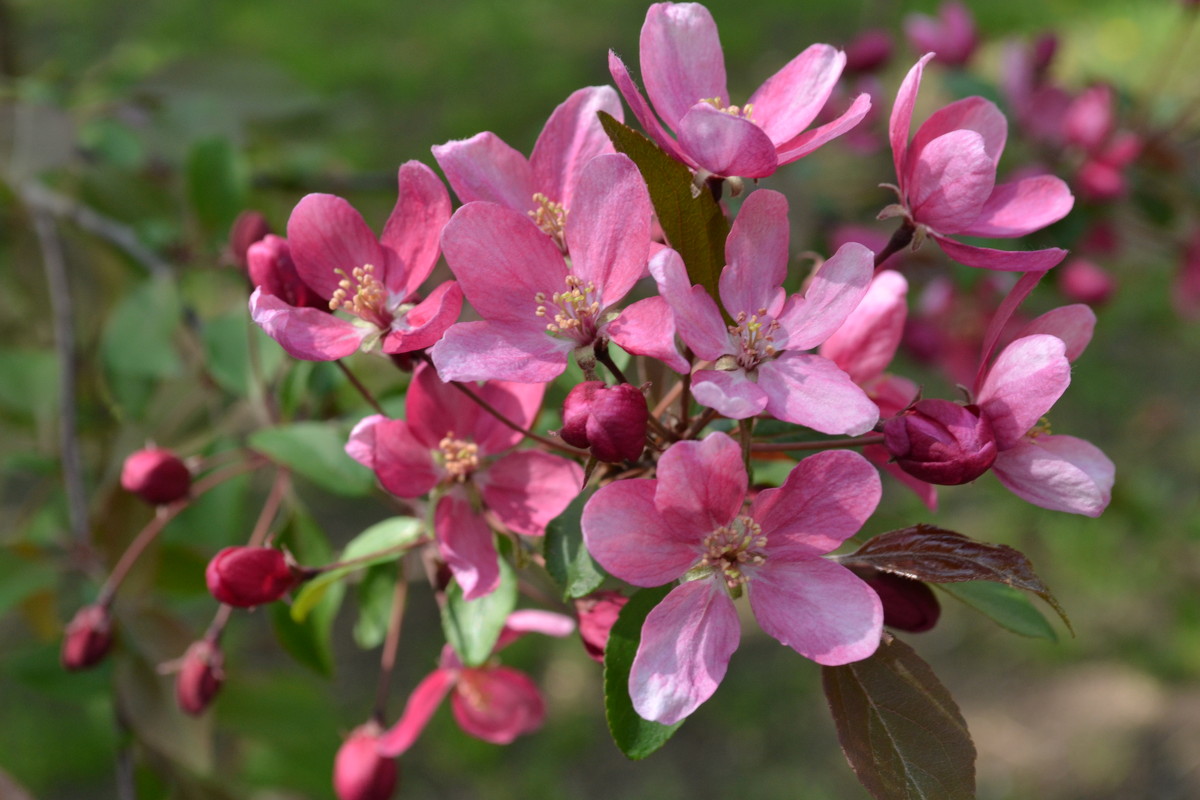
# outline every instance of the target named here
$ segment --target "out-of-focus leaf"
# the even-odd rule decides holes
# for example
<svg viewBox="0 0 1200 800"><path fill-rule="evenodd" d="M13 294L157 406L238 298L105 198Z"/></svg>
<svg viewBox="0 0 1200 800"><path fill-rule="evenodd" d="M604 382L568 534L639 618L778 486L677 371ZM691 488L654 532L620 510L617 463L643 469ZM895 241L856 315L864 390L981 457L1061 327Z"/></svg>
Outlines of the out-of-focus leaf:
<svg viewBox="0 0 1200 800"><path fill-rule="evenodd" d="M67 112L53 106L19 102L1 102L0 107L0 174L13 185L35 178L44 171L67 164L75 155L76 136L73 121Z"/></svg>
<svg viewBox="0 0 1200 800"><path fill-rule="evenodd" d="M604 674L605 713L610 732L618 748L631 760L643 759L662 747L684 722L666 725L643 719L633 708L628 686L632 663L638 650L643 622L652 609L665 597L672 587L666 586L640 590L630 597L612 628L605 651Z"/></svg>
<svg viewBox="0 0 1200 800"><path fill-rule="evenodd" d="M345 453L346 434L330 424L317 422L302 422L284 426L259 430L249 437L250 447L332 492L349 496L364 496L374 488L374 474Z"/></svg>
<svg viewBox="0 0 1200 800"><path fill-rule="evenodd" d="M962 534L928 525L921 524L888 532L874 537L853 553L840 559L845 566L865 566L931 583L957 583L969 581L993 581L1036 594L1054 608L1070 629L1070 621L1045 584L1036 574L1028 558L1018 550L1008 546L977 541Z"/></svg>
<svg viewBox="0 0 1200 800"><path fill-rule="evenodd" d="M34 417L57 413L57 358L52 350L23 350L0 348L0 409Z"/></svg>
<svg viewBox="0 0 1200 800"><path fill-rule="evenodd" d="M584 506L593 493L589 491L581 494L556 518L548 525L544 542L546 566L551 575L563 588L563 599L583 597L596 589L604 580L606 573L592 558L584 545L580 523L581 514Z"/></svg>
<svg viewBox="0 0 1200 800"><path fill-rule="evenodd" d="M270 604L270 615L276 634L284 648L298 661L327 677L332 674L333 666L331 633L333 623L344 596L344 584L334 582L300 623L294 620L286 604L279 602ZM307 514L297 510L282 537L301 564L321 564L330 561L331 552L323 532Z"/></svg>
<svg viewBox="0 0 1200 800"><path fill-rule="evenodd" d="M348 543L339 559L340 563L353 560L357 563L332 569L309 581L301 590L292 604L291 615L298 622L302 621L330 588L348 575L375 565L395 561L403 555L403 549L419 541L424 531L419 520L408 517L395 517L371 526Z"/></svg>
<svg viewBox="0 0 1200 800"><path fill-rule="evenodd" d="M92 159L97 159L119 168L132 171L141 167L146 157L144 145L130 128L120 120L109 117L100 117L88 121L80 130L80 143Z"/></svg>
<svg viewBox="0 0 1200 800"><path fill-rule="evenodd" d="M30 595L40 590L53 587L57 580L57 571L49 564L30 560L13 553L8 547L0 550L0 614L4 613Z"/></svg>
<svg viewBox="0 0 1200 800"><path fill-rule="evenodd" d="M382 644L387 634L395 593L397 571L395 565L381 564L367 569L356 588L358 615L353 630L355 642L361 649L372 649Z"/></svg>
<svg viewBox="0 0 1200 800"><path fill-rule="evenodd" d="M955 584L940 584L938 588L982 613L1004 628L1020 635L1057 641L1058 637L1050 623L1025 594L1007 585L986 581L977 581Z"/></svg>
<svg viewBox="0 0 1200 800"><path fill-rule="evenodd" d="M498 588L488 595L467 602L464 598L461 587L454 581L447 591L447 598L441 614L442 624L447 641L454 649L460 660L468 667L480 666L490 657L508 616L515 608L517 596L517 580L515 574L504 559L499 559L500 581Z"/></svg>
<svg viewBox="0 0 1200 800"><path fill-rule="evenodd" d="M951 696L926 663L908 646L889 635L872 657L851 664L822 668L824 687L843 751L859 780L876 800L972 800L975 796L975 749L963 718Z"/></svg>
<svg viewBox="0 0 1200 800"><path fill-rule="evenodd" d="M228 140L220 137L201 140L193 145L187 159L187 181L190 200L197 217L209 234L226 234L238 214L246 205L247 183L246 171L240 163L236 152Z"/></svg>
<svg viewBox="0 0 1200 800"><path fill-rule="evenodd" d="M259 367L266 376L272 375L283 361L284 351L254 324L250 320L245 309L238 308L210 320L204 325L202 337L206 355L206 366L215 381L225 390L240 396L249 396L252 386L252 374L253 362L250 355L251 338L257 350Z"/></svg>
<svg viewBox="0 0 1200 800"><path fill-rule="evenodd" d="M601 123L617 151L630 157L638 167L647 185L653 206L668 243L682 257L692 284L701 284L714 299L718 299L718 280L725 263L724 249L730 226L719 204L706 188L696 189L690 168L672 158L648 138L605 113L599 112Z"/></svg>
<svg viewBox="0 0 1200 800"><path fill-rule="evenodd" d="M151 278L133 289L112 312L104 329L101 342L101 353L108 368L119 375L144 378L165 378L177 375L180 370L179 361L173 339L181 318L181 306L177 288L173 281L165 278Z"/></svg>

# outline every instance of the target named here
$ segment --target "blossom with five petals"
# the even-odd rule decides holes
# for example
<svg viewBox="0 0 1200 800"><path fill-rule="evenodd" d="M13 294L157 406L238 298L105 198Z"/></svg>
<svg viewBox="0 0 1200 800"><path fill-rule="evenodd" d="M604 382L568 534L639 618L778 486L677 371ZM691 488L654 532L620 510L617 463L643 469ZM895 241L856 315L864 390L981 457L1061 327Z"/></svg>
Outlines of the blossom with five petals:
<svg viewBox="0 0 1200 800"><path fill-rule="evenodd" d="M609 573L637 586L652 587L683 578L646 618L628 686L635 710L644 718L670 725L688 716L715 691L738 644L740 625L731 593L747 592L755 618L768 634L815 662L832 667L869 657L879 645L883 611L877 594L848 569L822 557L857 532L876 507L881 492L878 474L862 456L850 451L826 451L801 460L781 487L760 491L746 510L748 478L740 447L724 433L714 433L700 441L682 441L670 447L659 460L657 478L620 480L600 488L584 508L581 524L587 549Z"/></svg>
<svg viewBox="0 0 1200 800"><path fill-rule="evenodd" d="M828 44L813 44L760 86L743 106L732 105L726 86L724 59L716 24L706 7L696 3L656 3L649 8L640 36L640 62L649 104L637 88L620 58L610 51L609 66L614 81L645 131L671 156L693 168L723 177L763 178L773 174L779 166L798 160L857 125L870 108L870 97L862 93L842 116L811 130L806 130L824 107L845 65L846 55ZM659 118L679 137L671 138Z"/></svg>

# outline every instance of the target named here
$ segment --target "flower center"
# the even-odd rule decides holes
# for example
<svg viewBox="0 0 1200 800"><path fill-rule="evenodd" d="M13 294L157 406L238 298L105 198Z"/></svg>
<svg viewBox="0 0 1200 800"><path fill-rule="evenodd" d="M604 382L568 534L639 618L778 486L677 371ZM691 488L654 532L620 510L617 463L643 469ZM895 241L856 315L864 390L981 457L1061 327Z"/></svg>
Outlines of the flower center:
<svg viewBox="0 0 1200 800"><path fill-rule="evenodd" d="M752 120L753 108L753 104L749 103L740 107L736 105L723 106L719 97L703 98L699 102L707 104L721 112L736 117Z"/></svg>
<svg viewBox="0 0 1200 800"><path fill-rule="evenodd" d="M478 445L468 440L454 439L454 432L450 431L439 443L439 447L442 463L447 472L454 481L464 482L468 476L479 467Z"/></svg>
<svg viewBox="0 0 1200 800"><path fill-rule="evenodd" d="M354 268L350 274L339 268L334 273L343 276L329 303L330 310L342 309L352 314L376 323L382 328L389 328L393 316L387 307L390 292L374 275L375 267L370 263Z"/></svg>
<svg viewBox="0 0 1200 800"><path fill-rule="evenodd" d="M700 566L720 573L729 589L735 590L749 579L742 571L744 567L762 565L766 559L765 547L767 542L760 525L747 515L740 515L727 525L718 528L709 534L704 541L704 553Z"/></svg>
<svg viewBox="0 0 1200 800"><path fill-rule="evenodd" d="M565 223L567 215L567 211L562 204L552 201L545 195L539 192L533 195L533 200L537 207L531 211L527 212L537 226L550 237L564 254L567 252L565 237Z"/></svg>
<svg viewBox="0 0 1200 800"><path fill-rule="evenodd" d="M540 317L552 317L553 321L547 324L546 329L551 335L573 338L583 342L589 341L595 336L600 308L595 285L591 283L584 285L582 279L572 274L565 277L566 290L555 294L548 300L545 293L540 292L535 295L536 307L536 315Z"/></svg>
<svg viewBox="0 0 1200 800"><path fill-rule="evenodd" d="M729 332L740 340L741 353L736 357L738 366L746 370L752 370L760 363L777 355L777 350L774 344L774 334L781 327L777 320L767 318L767 309L761 308L754 314L747 315L745 311L739 313L736 319L736 325L728 325Z"/></svg>

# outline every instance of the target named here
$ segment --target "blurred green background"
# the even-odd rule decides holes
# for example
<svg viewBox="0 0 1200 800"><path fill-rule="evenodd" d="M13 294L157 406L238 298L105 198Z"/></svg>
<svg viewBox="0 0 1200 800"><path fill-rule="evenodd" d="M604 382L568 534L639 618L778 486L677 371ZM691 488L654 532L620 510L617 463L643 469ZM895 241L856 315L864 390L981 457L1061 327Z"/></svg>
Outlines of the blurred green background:
<svg viewBox="0 0 1200 800"><path fill-rule="evenodd" d="M296 418L333 416L348 425L368 412L334 369L283 365L277 348L247 325L244 281L223 253L228 226L241 208L260 208L278 231L304 192L346 195L378 227L394 201L395 169L408 158L433 164L428 146L490 129L526 154L552 108L579 86L609 83L605 53L614 48L634 70L645 4L624 2L329 0L0 0L0 548L0 798L118 798L118 775L132 776L140 798L330 798L329 773L340 737L369 713L377 655L355 647L350 606L333 622L330 652L308 661L333 666L330 678L283 655L265 610L236 617L226 638L228 682L208 717L193 721L174 711L171 681L153 671L197 637L213 611L201 575L215 549L246 539L269 486L269 474L233 480L180 516L134 574L118 603L121 651L97 670L68 676L57 664L62 625L95 591L103 572L76 541L62 479L55 308L30 208L49 202L70 285L70 327L78 358L78 436L91 539L109 565L151 514L116 489L121 458L150 438L188 455L229 451L264 423L263 386L246 377L253 363ZM992 479L942 491L942 510L930 514L892 483L866 535L924 521L1024 550L1070 613L1076 636L1058 626L1058 642L1016 637L948 598L937 630L908 638L960 702L979 749L980 797L990 800L1200 797L1200 426L1200 335L1170 310L1181 239L1197 226L1197 129L1175 131L1180 168L1141 173L1128 209L1116 219L1127 245L1110 267L1121 285L1053 418L1056 431L1090 438L1118 464L1113 505L1099 521L1042 511L1018 502ZM866 798L841 756L820 690L818 669L749 626L721 689L663 750L641 763L628 762L608 740L602 713L599 666L585 659L576 641L517 643L506 660L536 674L551 709L545 730L503 749L462 735L445 709L402 763L402 796L414 798L645 797ZM1171 71L1160 62L1185 24L1180 2L986 0L970 3L985 39L974 79L939 73L945 96L998 79L1000 40L1055 30L1062 38L1055 76L1071 88L1106 79L1152 122L1169 119L1199 95L1200 36ZM733 96L742 96L815 40L842 43L868 25L898 33L904 15L934 2L708 2L721 30ZM823 249L830 219L867 223L889 198L875 185L892 179L887 152L867 159L830 148L762 183L790 195L798 249ZM294 495L336 547L391 511L377 495L342 495L298 477ZM431 599L415 586L394 687L393 710L437 658L440 633ZM361 355L351 363L393 408L403 393L386 369ZM898 38L895 60L882 78L887 98L915 58ZM1039 310L1064 302L1048 285L1030 303ZM1055 231L1069 240L1082 228L1069 219Z"/></svg>

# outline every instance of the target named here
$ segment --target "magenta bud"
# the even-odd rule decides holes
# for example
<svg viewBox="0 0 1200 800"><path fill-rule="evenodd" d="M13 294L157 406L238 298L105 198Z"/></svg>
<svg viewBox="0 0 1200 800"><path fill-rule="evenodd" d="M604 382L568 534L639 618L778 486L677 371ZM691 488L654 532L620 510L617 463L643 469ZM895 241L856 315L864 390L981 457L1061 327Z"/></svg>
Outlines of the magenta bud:
<svg viewBox="0 0 1200 800"><path fill-rule="evenodd" d="M846 61L845 68L846 72L872 72L884 66L891 57L893 44L891 35L884 30L878 28L865 30L848 43L845 49Z"/></svg>
<svg viewBox="0 0 1200 800"><path fill-rule="evenodd" d="M1045 32L1037 37L1033 46L1033 64L1035 71L1039 74L1046 72L1050 66L1058 50L1059 42L1057 35L1052 32Z"/></svg>
<svg viewBox="0 0 1200 800"><path fill-rule="evenodd" d="M176 679L176 695L178 704L182 710L189 714L196 716L204 712L218 693L224 678L223 669L223 654L218 645L206 639L202 639L190 645L181 662L181 667Z"/></svg>
<svg viewBox="0 0 1200 800"><path fill-rule="evenodd" d="M610 462L635 460L641 455L644 445L646 426L649 414L645 398L638 388L629 384L621 384L610 388L600 381L589 381L576 385L565 399L563 409L563 424L560 435L567 443L580 448L588 448L599 461Z"/></svg>
<svg viewBox="0 0 1200 800"><path fill-rule="evenodd" d="M247 251L247 266L250 282L257 287L261 287L263 293L277 297L292 306L314 308L330 311L329 301L324 299L306 284L300 276L291 257L289 244L284 238L271 234L252 244Z"/></svg>
<svg viewBox="0 0 1200 800"><path fill-rule="evenodd" d="M988 470L995 460L997 452L995 437L990 424L975 405L964 406L943 399L922 399L906 412L887 421L884 427L885 445L897 465L907 473L931 484L956 485L972 481Z"/></svg>
<svg viewBox="0 0 1200 800"><path fill-rule="evenodd" d="M924 582L891 573L878 572L864 580L880 597L884 613L884 624L894 629L912 632L924 632L934 627L940 616L940 604L931 588Z"/></svg>
<svg viewBox="0 0 1200 800"><path fill-rule="evenodd" d="M1084 258L1073 258L1062 265L1057 272L1058 286L1065 296L1074 301L1096 306L1105 304L1112 296L1116 288L1115 281L1111 274L1092 261Z"/></svg>
<svg viewBox="0 0 1200 800"><path fill-rule="evenodd" d="M65 669L75 671L89 668L100 662L110 650L113 641L111 617L108 608L97 604L82 607L66 627L61 653L61 663Z"/></svg>
<svg viewBox="0 0 1200 800"><path fill-rule="evenodd" d="M235 607L252 607L276 601L297 585L302 578L301 573L290 564L282 552L274 548L234 546L223 549L210 561L206 569L206 580L209 591L219 601Z"/></svg>
<svg viewBox="0 0 1200 800"><path fill-rule="evenodd" d="M134 452L127 457L122 467L121 486L151 505L167 504L184 498L189 494L191 483L191 473L182 460L169 450L151 447Z"/></svg>
<svg viewBox="0 0 1200 800"><path fill-rule="evenodd" d="M398 778L398 768L394 759L382 756L378 753L377 744L381 731L376 723L367 723L355 729L339 748L334 764L333 785L339 800L387 800L392 797Z"/></svg>
<svg viewBox="0 0 1200 800"><path fill-rule="evenodd" d="M611 629L629 598L615 591L601 591L576 600L575 604L579 620L579 632L588 655L594 660L603 663L605 650Z"/></svg>
<svg viewBox="0 0 1200 800"><path fill-rule="evenodd" d="M228 251L230 259L243 269L247 269L247 254L250 246L264 238L267 234L271 233L271 228L265 217L260 212L253 210L245 210L238 215L233 224L230 231L228 245Z"/></svg>

